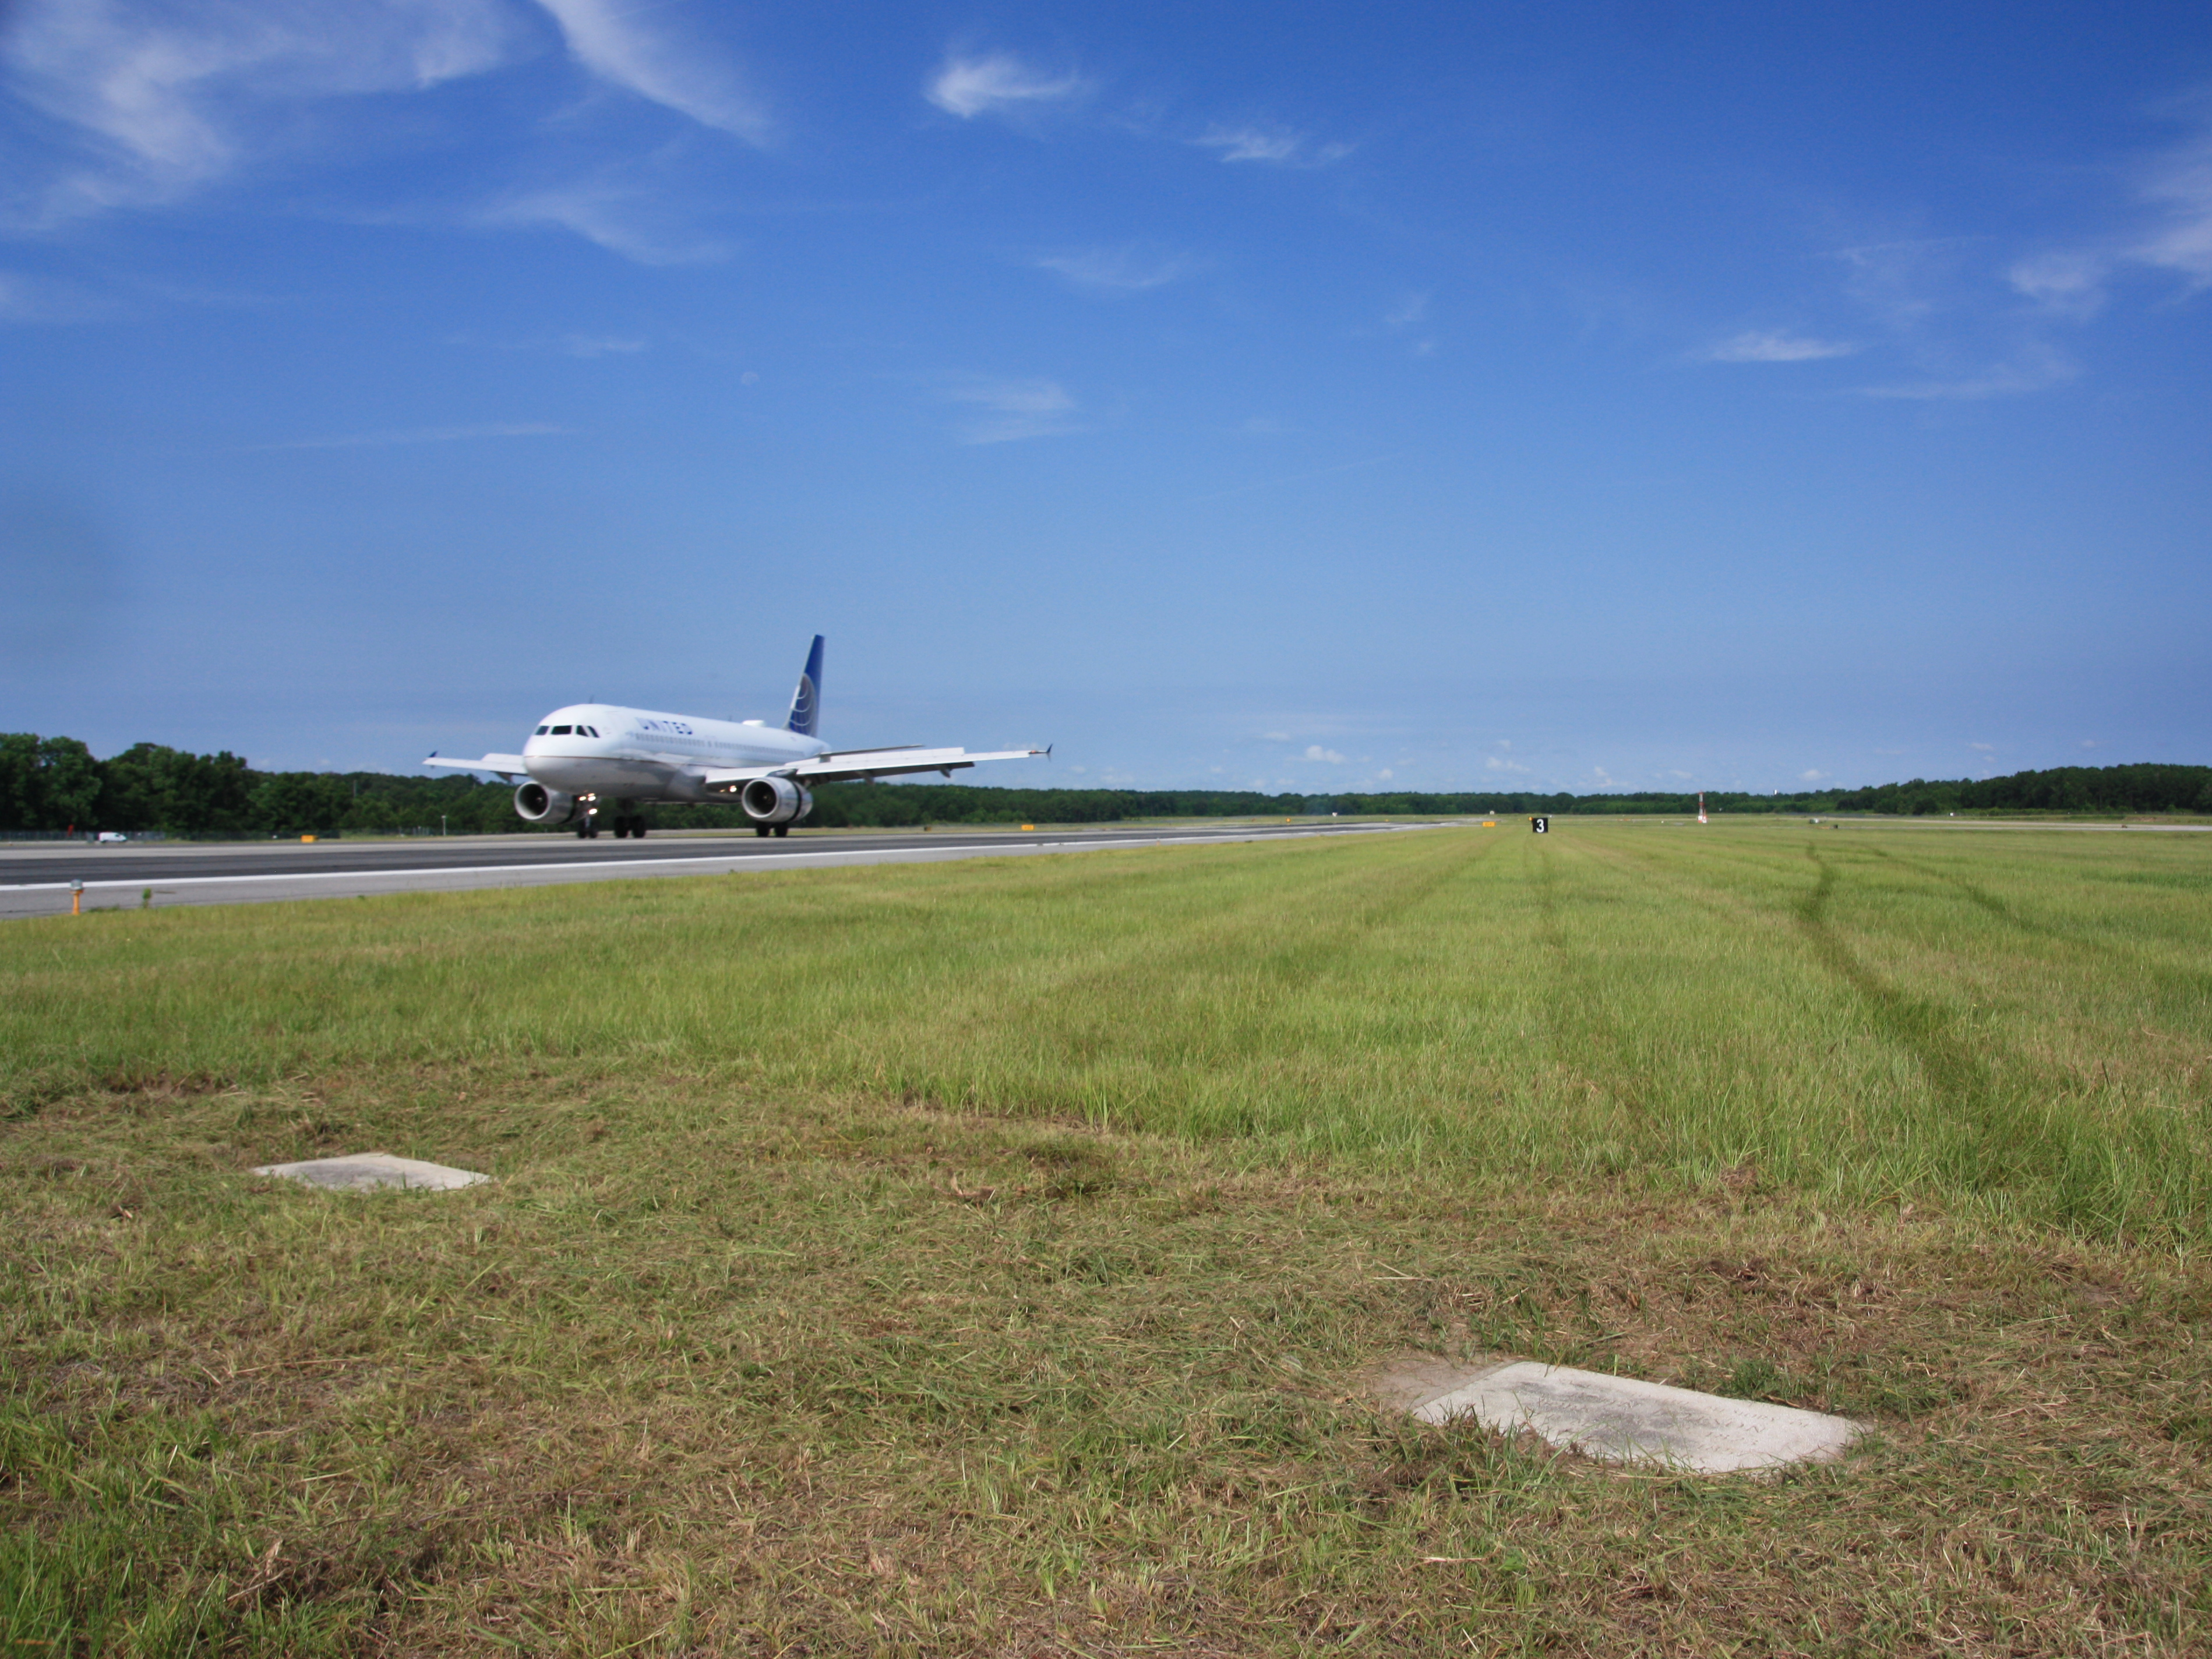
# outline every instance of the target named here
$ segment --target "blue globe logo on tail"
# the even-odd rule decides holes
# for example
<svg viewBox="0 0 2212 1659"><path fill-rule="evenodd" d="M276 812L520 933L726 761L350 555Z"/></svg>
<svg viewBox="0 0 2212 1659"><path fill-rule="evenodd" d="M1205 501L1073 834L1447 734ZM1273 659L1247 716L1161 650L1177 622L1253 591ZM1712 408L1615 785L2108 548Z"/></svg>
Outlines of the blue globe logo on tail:
<svg viewBox="0 0 2212 1659"><path fill-rule="evenodd" d="M795 689L787 728L795 733L811 737L817 736L821 678L824 643L823 635L814 636L806 664Z"/></svg>

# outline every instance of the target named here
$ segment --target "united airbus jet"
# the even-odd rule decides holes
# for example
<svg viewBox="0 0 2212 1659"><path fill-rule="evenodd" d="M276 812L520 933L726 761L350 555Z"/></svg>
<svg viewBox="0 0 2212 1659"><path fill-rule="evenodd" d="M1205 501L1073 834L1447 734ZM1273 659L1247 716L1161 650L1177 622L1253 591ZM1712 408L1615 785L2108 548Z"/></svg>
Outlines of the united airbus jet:
<svg viewBox="0 0 2212 1659"><path fill-rule="evenodd" d="M571 705L546 714L517 755L493 754L469 760L428 757L426 767L488 772L517 786L514 802L520 817L533 824L574 825L579 837L596 837L605 806L616 836L644 837L647 825L640 809L653 803L738 803L762 836L784 836L812 809L810 785L931 772L946 775L983 762L1048 756L1049 748L983 752L910 746L839 752L818 738L824 638L816 635L783 728L773 728L758 720L732 722L600 704Z"/></svg>

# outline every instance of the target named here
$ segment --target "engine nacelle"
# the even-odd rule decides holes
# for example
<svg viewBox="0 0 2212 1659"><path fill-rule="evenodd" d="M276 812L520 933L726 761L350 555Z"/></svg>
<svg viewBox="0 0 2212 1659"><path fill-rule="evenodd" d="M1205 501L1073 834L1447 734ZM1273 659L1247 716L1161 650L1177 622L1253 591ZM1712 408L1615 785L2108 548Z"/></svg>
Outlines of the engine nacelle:
<svg viewBox="0 0 2212 1659"><path fill-rule="evenodd" d="M518 814L526 821L535 823L566 823L576 816L578 804L574 797L562 792L550 789L535 781L520 785L514 794L514 804Z"/></svg>
<svg viewBox="0 0 2212 1659"><path fill-rule="evenodd" d="M769 776L753 779L744 783L738 798L746 814L757 823L775 825L793 823L805 817L812 807L810 791L782 776Z"/></svg>

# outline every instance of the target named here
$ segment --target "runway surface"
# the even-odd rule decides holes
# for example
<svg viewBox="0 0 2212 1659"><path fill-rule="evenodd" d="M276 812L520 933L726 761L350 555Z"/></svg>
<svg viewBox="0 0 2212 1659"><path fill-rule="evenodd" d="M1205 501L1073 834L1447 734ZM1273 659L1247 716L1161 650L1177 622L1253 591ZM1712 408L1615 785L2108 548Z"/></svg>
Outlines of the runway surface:
<svg viewBox="0 0 2212 1659"><path fill-rule="evenodd" d="M0 845L0 920L70 912L72 882L82 881L86 909L230 903L559 884L579 881L796 869L1328 836L1388 833L1419 825L1194 825L1188 829L1122 828L1012 832L983 830L835 834L776 838L672 832L635 841L544 835L424 838L404 841L96 846L82 842Z"/></svg>

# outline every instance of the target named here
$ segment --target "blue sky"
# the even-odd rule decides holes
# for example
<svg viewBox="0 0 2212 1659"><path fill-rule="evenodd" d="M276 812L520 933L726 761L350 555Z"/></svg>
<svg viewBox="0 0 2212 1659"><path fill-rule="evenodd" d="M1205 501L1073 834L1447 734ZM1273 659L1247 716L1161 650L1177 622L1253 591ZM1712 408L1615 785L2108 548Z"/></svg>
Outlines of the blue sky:
<svg viewBox="0 0 2212 1659"><path fill-rule="evenodd" d="M836 742L1056 743L1055 759L992 781L1280 788L1781 787L2212 754L2212 10L2194 5L747 6L695 0L15 0L0 40L0 727L245 752L258 765L410 769L424 752L509 747L545 708L584 697L711 714L780 714L812 632L829 635L824 733Z"/></svg>

